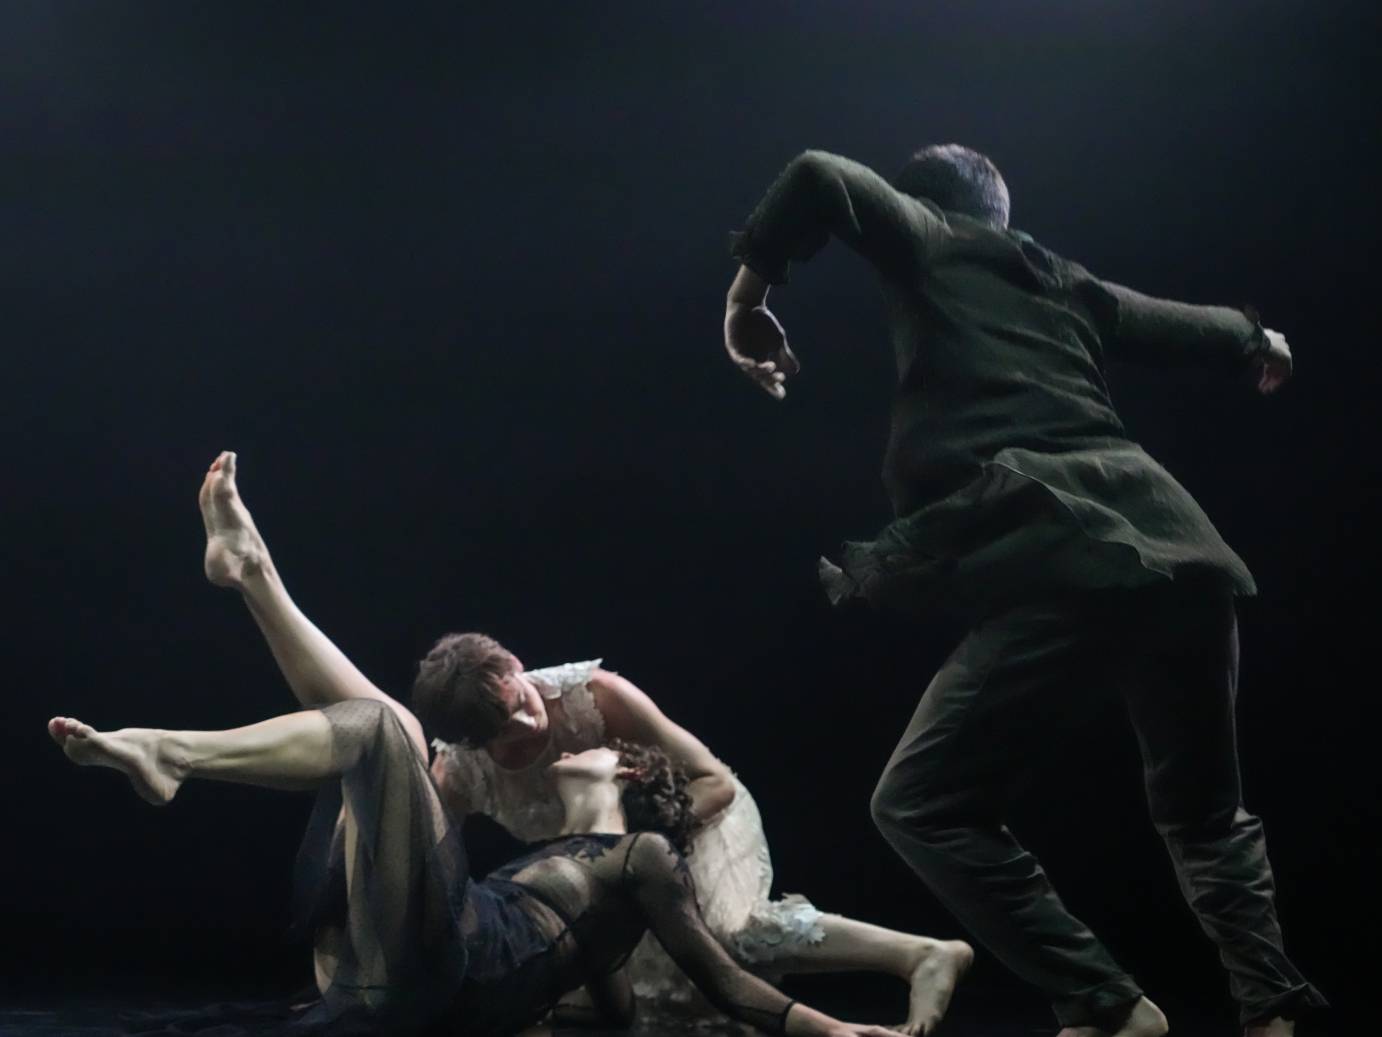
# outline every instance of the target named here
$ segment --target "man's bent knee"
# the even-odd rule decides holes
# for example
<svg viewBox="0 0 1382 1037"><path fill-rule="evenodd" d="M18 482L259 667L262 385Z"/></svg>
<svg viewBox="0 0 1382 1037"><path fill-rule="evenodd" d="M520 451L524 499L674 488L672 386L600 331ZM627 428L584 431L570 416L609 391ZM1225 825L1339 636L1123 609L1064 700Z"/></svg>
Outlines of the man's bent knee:
<svg viewBox="0 0 1382 1037"><path fill-rule="evenodd" d="M914 834L921 825L921 818L918 812L908 808L907 803L915 799L915 790L904 789L903 784L892 770L886 770L880 779L870 799L870 813L876 826L888 842L896 847L898 838L906 834Z"/></svg>
<svg viewBox="0 0 1382 1037"><path fill-rule="evenodd" d="M1260 819L1240 806L1235 808L1224 808L1207 811L1191 816L1158 816L1154 818L1155 827L1167 841L1182 845L1203 845L1245 838L1261 838L1262 826Z"/></svg>

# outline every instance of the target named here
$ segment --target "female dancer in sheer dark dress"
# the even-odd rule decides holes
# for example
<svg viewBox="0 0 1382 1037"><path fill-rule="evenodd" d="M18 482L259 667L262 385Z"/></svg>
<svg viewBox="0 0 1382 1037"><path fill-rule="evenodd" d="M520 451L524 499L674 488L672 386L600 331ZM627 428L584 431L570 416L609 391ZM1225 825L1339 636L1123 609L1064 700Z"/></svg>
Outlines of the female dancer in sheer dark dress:
<svg viewBox="0 0 1382 1037"><path fill-rule="evenodd" d="M461 842L431 784L421 726L408 710L366 681L338 650L328 666L315 653L311 673L287 650L284 623L308 624L284 593L280 599L247 597L291 684L308 709L230 731L173 731L133 728L101 733L74 718L56 717L48 731L74 762L120 769L146 801L167 804L188 777L319 792L297 867L299 920L313 931L318 1001L217 1028L215 1034L513 1034L545 1018L564 992L588 985L596 1017L562 1023L628 1024L633 1016L632 996L619 967L646 930L651 929L706 996L730 1016L772 1033L851 1037L884 1037L890 1030L840 1022L791 1000L734 963L701 921L687 868L677 846L685 829L671 823L667 832L627 832L624 793L666 775L666 766L635 769L608 747L564 758L555 764L569 831L479 881L469 877ZM233 486L233 455L222 455L209 472L202 499L208 530L207 572L214 582L240 585L260 578L271 562Z"/></svg>

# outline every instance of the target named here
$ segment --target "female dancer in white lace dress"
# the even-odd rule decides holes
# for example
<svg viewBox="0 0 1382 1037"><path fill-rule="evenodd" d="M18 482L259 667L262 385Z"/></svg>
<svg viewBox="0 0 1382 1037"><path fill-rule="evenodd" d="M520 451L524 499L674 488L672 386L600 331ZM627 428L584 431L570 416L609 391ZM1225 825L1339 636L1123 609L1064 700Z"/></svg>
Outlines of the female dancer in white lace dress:
<svg viewBox="0 0 1382 1037"><path fill-rule="evenodd" d="M443 637L421 665L412 701L428 730L449 740L435 739L434 779L453 815L486 814L527 842L552 837L562 832L563 812L547 767L564 752L581 752L616 738L659 747L693 779L689 789L701 824L688 859L708 926L739 962L765 975L862 970L893 974L911 984L907 1032L928 1033L943 1015L955 985L973 958L969 945L901 933L818 910L800 895L771 900L773 869L760 814L753 798L738 778L695 737L668 719L645 693L595 660L527 671L519 660L491 638L476 633ZM630 961L631 978L639 995L679 1014L711 1011L655 941L646 939Z"/></svg>

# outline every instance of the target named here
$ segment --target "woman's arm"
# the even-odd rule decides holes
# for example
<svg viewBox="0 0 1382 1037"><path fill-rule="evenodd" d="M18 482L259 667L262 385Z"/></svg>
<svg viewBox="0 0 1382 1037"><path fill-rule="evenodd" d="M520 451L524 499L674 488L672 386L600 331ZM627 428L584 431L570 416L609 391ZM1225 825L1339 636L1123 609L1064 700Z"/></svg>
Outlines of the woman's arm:
<svg viewBox="0 0 1382 1037"><path fill-rule="evenodd" d="M731 804L735 795L735 786L729 769L695 736L669 719L646 693L621 676L604 670L596 670L588 685L604 720L606 736L661 748L685 772L689 780L688 790L697 818L703 821L715 816Z"/></svg>

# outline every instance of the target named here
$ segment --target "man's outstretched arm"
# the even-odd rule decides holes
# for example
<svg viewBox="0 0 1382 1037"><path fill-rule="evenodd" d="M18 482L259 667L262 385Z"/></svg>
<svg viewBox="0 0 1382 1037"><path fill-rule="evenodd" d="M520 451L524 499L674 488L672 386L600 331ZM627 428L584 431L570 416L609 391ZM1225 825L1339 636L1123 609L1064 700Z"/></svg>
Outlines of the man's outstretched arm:
<svg viewBox="0 0 1382 1037"><path fill-rule="evenodd" d="M841 156L813 149L794 158L773 183L734 240L733 255L770 285L787 283L790 262L809 260L834 236L870 261L882 275L907 280L919 271L928 248L941 225L939 217L923 203L899 191L870 168Z"/></svg>
<svg viewBox="0 0 1382 1037"><path fill-rule="evenodd" d="M1283 335L1261 326L1255 314L1226 307L1194 305L1148 296L1117 284L1101 282L1115 304L1115 317L1106 337L1110 358L1157 365L1180 364L1217 368L1228 373L1255 370L1260 392L1272 393L1292 375L1292 356Z"/></svg>
<svg viewBox="0 0 1382 1037"><path fill-rule="evenodd" d="M787 281L790 262L810 259L834 236L865 257L886 278L909 284L919 276L928 249L942 223L928 206L894 189L886 180L857 162L822 151L807 151L792 161L773 183L734 241L733 254L742 264L728 295L724 328L726 349L735 365L776 399L785 396L784 380L800 370L782 329L765 304L769 286Z"/></svg>

